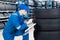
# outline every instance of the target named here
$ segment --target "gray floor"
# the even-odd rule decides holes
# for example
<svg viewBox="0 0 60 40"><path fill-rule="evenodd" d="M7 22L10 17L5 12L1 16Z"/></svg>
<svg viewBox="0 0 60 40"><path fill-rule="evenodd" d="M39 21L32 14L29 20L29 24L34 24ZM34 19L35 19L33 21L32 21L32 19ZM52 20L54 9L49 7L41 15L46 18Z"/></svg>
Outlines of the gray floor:
<svg viewBox="0 0 60 40"><path fill-rule="evenodd" d="M33 34L34 28L32 28L29 32L29 40L34 40ZM23 37L21 36L16 36L14 40L22 40ZM2 36L2 34L3 30L0 30L0 40L4 40Z"/></svg>

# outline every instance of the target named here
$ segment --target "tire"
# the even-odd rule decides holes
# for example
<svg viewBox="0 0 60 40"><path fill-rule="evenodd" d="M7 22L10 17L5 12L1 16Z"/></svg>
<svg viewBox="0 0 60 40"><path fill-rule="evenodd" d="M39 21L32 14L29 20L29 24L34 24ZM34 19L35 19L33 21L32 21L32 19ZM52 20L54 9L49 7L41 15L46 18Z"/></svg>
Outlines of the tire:
<svg viewBox="0 0 60 40"><path fill-rule="evenodd" d="M36 18L35 23L37 23L37 26L36 24L35 29L42 30L60 30L60 19L37 19Z"/></svg>
<svg viewBox="0 0 60 40"><path fill-rule="evenodd" d="M36 32L35 30L34 35L35 40L60 40L60 31L58 32L59 31L53 32Z"/></svg>
<svg viewBox="0 0 60 40"><path fill-rule="evenodd" d="M35 9L34 12L35 13L34 15L37 19L40 18L38 19L43 18L60 18L60 8L55 8L57 9Z"/></svg>

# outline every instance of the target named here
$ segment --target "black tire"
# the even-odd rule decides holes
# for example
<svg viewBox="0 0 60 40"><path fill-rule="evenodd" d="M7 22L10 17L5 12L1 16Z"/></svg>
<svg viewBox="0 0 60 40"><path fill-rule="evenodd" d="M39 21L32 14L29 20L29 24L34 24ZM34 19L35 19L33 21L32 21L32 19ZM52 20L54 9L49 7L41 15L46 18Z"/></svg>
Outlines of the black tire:
<svg viewBox="0 0 60 40"><path fill-rule="evenodd" d="M57 31L55 32L34 32L34 34L35 36L34 35L35 40L60 40L60 30L59 32Z"/></svg>
<svg viewBox="0 0 60 40"><path fill-rule="evenodd" d="M38 18L60 18L60 8L56 8L54 9L35 9L34 14L35 17Z"/></svg>
<svg viewBox="0 0 60 40"><path fill-rule="evenodd" d="M36 18L35 23L37 23L35 27L36 30L60 30L60 19L37 19Z"/></svg>

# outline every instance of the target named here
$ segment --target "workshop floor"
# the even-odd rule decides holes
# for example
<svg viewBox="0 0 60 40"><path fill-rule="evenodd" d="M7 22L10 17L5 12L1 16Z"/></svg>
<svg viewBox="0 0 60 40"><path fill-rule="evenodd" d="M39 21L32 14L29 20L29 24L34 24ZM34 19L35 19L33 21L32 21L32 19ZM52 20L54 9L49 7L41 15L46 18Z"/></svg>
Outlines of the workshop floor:
<svg viewBox="0 0 60 40"><path fill-rule="evenodd" d="M29 32L29 40L34 40L33 34L34 28L32 28ZM22 40L22 36L16 36L14 40ZM2 36L2 34L3 30L0 30L0 40L4 40Z"/></svg>

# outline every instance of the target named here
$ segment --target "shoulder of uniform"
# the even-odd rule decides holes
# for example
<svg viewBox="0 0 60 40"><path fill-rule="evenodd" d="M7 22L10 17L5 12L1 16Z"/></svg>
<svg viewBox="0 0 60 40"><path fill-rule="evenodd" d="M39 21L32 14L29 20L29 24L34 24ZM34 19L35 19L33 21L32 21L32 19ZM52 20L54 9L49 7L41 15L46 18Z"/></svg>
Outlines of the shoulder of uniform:
<svg viewBox="0 0 60 40"><path fill-rule="evenodd" d="M12 15L18 16L17 13L12 13Z"/></svg>

